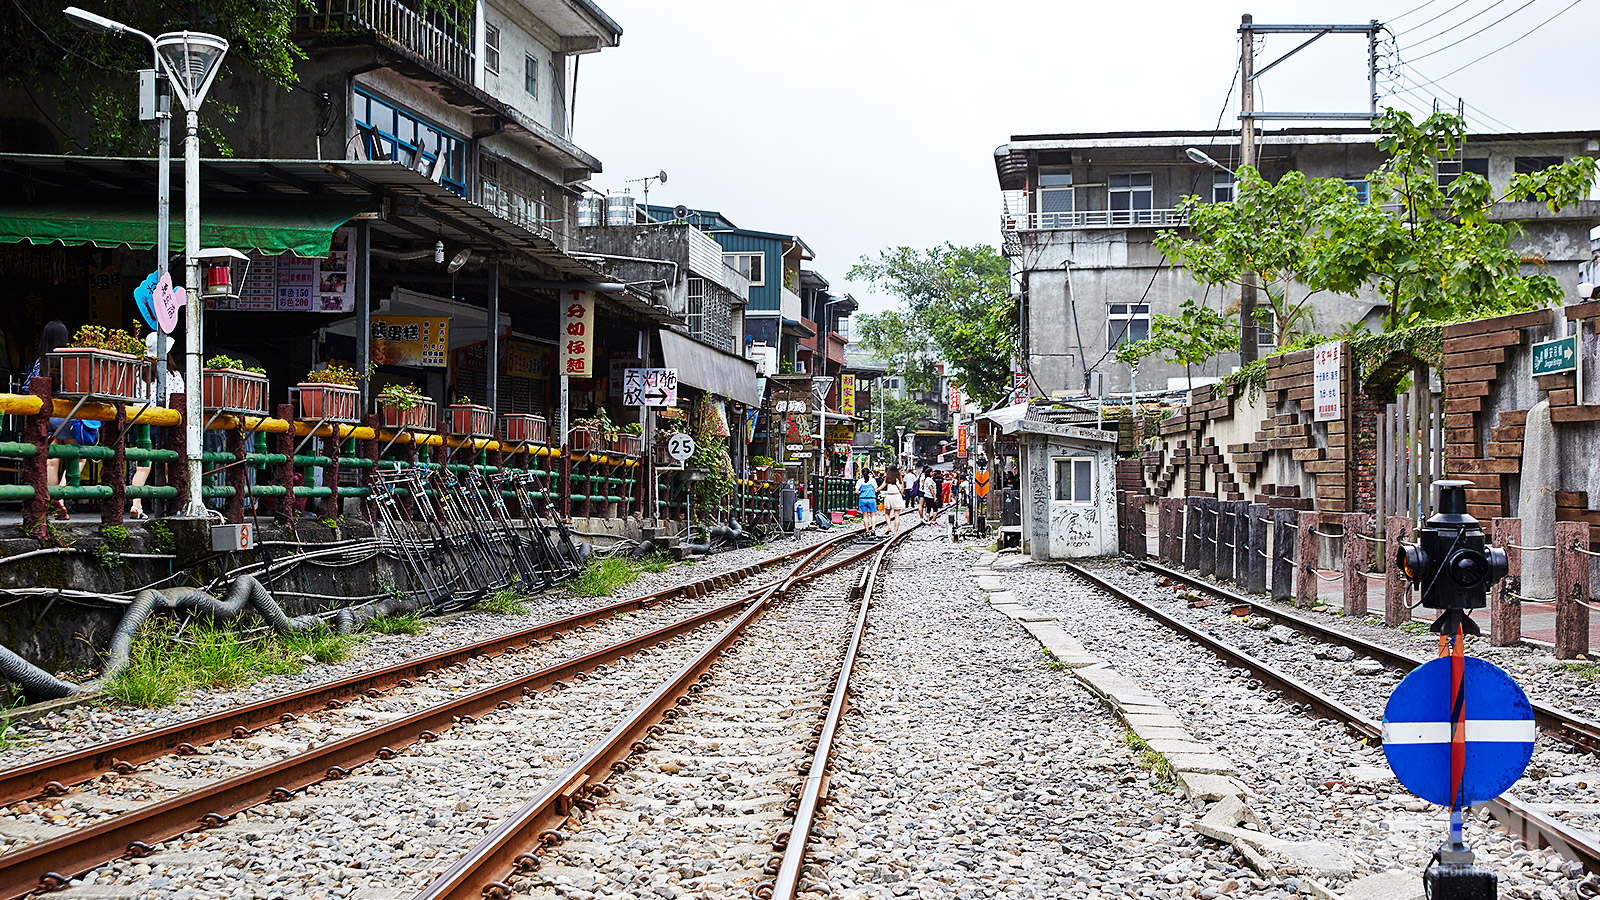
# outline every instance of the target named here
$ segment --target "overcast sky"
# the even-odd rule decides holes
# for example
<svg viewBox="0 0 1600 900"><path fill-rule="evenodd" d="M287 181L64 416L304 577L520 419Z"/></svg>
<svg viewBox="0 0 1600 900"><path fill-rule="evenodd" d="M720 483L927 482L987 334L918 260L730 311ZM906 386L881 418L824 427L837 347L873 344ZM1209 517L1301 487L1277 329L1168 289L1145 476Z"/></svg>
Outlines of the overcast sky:
<svg viewBox="0 0 1600 900"><path fill-rule="evenodd" d="M818 256L810 266L875 312L890 301L843 275L861 257L895 245L998 243L1000 199L991 153L1014 134L1210 128L1237 124L1239 92L1223 103L1236 76L1239 14L1252 11L1258 24L1384 22L1395 37L1384 44L1380 93L1415 87L1381 102L1420 109L1464 96L1474 131L1600 129L1592 98L1595 45L1600 35L1600 0L1401 0L1397 2L1278 2L1241 6L1213 2L1086 2L823 0L799 4L744 0L598 0L624 30L620 47L583 57L577 88L575 141L604 163L596 187L619 191L631 179L666 170L669 181L651 188L651 201L719 210L741 227L800 235ZM1366 108L1366 39L1360 36L1329 36L1258 79L1257 109L1358 111ZM1257 68L1300 43L1302 36L1264 37L1257 49Z"/></svg>

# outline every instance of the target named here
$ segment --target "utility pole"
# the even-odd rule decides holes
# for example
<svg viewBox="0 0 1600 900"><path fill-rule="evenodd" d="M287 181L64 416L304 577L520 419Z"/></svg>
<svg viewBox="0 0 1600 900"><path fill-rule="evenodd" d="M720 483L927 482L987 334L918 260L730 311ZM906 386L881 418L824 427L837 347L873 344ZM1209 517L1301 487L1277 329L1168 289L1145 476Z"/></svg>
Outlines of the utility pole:
<svg viewBox="0 0 1600 900"><path fill-rule="evenodd" d="M1241 157L1243 167L1254 167L1256 163L1256 143L1254 109L1254 68L1253 51L1254 39L1253 18L1252 14L1242 14L1240 27ZM1241 327L1239 350L1241 365L1257 360L1258 352L1255 312L1257 293L1257 275L1252 271L1242 275L1239 308Z"/></svg>

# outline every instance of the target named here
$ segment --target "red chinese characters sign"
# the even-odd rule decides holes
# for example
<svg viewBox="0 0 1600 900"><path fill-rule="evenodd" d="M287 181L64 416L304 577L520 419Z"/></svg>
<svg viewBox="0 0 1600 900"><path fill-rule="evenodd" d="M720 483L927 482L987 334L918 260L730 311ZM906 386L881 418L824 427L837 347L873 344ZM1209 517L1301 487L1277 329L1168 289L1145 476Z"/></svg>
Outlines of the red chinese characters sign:
<svg viewBox="0 0 1600 900"><path fill-rule="evenodd" d="M957 442L957 454L958 458L964 459L968 456L969 436L968 425L962 424L957 426L956 432Z"/></svg>
<svg viewBox="0 0 1600 900"><path fill-rule="evenodd" d="M558 374L585 378L593 376L593 296L591 292L580 290L562 291L558 333L559 349Z"/></svg>
<svg viewBox="0 0 1600 900"><path fill-rule="evenodd" d="M949 386L948 411L952 413L959 412L962 407L959 389L955 383L951 382Z"/></svg>

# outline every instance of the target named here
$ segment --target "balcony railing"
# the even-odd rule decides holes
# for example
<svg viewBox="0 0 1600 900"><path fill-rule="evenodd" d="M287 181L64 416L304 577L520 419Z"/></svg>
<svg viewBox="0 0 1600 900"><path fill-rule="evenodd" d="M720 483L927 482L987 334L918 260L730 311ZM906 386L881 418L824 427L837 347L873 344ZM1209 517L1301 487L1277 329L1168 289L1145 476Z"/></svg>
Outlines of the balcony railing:
<svg viewBox="0 0 1600 900"><path fill-rule="evenodd" d="M475 61L472 47L456 28L440 24L445 21L438 13L424 15L400 0L306 0L294 20L295 31L343 31L368 30L382 35L466 84L473 84Z"/></svg>
<svg viewBox="0 0 1600 900"><path fill-rule="evenodd" d="M1181 209L1148 209L1144 210L1091 210L1067 212L1008 212L1002 214L1002 230L1006 232L1039 230L1150 227L1179 227L1187 224L1187 217Z"/></svg>

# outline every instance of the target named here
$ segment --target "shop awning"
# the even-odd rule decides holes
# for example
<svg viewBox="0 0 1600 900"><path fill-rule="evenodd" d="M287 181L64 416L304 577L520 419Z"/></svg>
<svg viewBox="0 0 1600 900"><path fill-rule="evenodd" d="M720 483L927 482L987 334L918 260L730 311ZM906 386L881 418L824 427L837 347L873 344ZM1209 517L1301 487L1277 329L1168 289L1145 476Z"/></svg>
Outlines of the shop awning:
<svg viewBox="0 0 1600 900"><path fill-rule="evenodd" d="M678 332L663 328L659 332L665 367L678 369L678 382L754 407L760 405L754 364L748 360L717 349Z"/></svg>
<svg viewBox="0 0 1600 900"><path fill-rule="evenodd" d="M229 198L227 201L201 205L201 244L207 247L223 247L274 254L292 251L303 257L327 257L333 230L372 205L366 198L338 197L267 197ZM32 202L12 198L0 199L0 243L66 244L149 249L156 245L154 191L146 199L121 196L54 195ZM183 207L181 195L172 199L169 246L181 250L183 243Z"/></svg>

